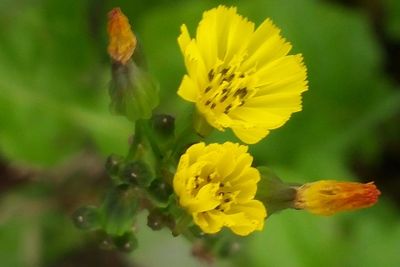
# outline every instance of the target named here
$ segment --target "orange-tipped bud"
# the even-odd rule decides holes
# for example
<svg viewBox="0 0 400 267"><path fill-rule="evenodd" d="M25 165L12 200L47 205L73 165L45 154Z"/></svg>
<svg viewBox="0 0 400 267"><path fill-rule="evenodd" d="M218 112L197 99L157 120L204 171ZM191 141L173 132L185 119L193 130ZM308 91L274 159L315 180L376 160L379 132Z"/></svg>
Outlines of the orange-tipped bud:
<svg viewBox="0 0 400 267"><path fill-rule="evenodd" d="M134 51L136 47L137 42L136 37L132 31L128 19L122 12L120 8L113 8L108 14L108 32L109 38L108 53L112 59L123 64L126 64L132 56Z"/></svg>
<svg viewBox="0 0 400 267"><path fill-rule="evenodd" d="M314 214L329 216L341 211L346 211L370 207L376 203L380 194L380 192L374 184L373 182L367 183L365 184L353 182L342 182L326 180L318 181L317 182L309 183L303 185L297 189L297 194L295 202L295 208L300 209L304 209Z"/></svg>

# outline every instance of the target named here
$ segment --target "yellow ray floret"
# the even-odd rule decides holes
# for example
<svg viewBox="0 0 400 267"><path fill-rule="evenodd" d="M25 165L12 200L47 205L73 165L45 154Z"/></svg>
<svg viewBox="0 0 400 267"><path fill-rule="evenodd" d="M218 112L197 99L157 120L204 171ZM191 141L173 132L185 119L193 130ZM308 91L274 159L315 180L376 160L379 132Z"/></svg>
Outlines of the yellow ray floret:
<svg viewBox="0 0 400 267"><path fill-rule="evenodd" d="M229 142L222 144L211 144L206 146L203 142L193 145L181 156L177 171L174 178L173 184L175 192L179 198L179 204L192 214L195 223L206 233L215 233L221 230L222 227L228 227L235 233L243 236L247 235L256 230L262 230L264 225L264 220L266 216L266 210L262 202L254 199L257 189L257 184L260 179L260 174L256 168L251 167L252 161L251 155L247 153L247 147Z"/></svg>
<svg viewBox="0 0 400 267"><path fill-rule="evenodd" d="M301 110L301 93L307 90L306 69L301 55L288 55L291 45L282 38L279 30L268 18L256 30L254 24L236 13L236 7L229 8L220 6L204 13L202 19L197 28L196 37L192 39L185 25L181 26L181 34L178 39L188 73L183 78L177 93L184 99L195 103L197 110L206 120L210 125L219 130L231 128L239 139L248 144L256 143L268 134L270 130L280 127L288 120L292 113Z"/></svg>

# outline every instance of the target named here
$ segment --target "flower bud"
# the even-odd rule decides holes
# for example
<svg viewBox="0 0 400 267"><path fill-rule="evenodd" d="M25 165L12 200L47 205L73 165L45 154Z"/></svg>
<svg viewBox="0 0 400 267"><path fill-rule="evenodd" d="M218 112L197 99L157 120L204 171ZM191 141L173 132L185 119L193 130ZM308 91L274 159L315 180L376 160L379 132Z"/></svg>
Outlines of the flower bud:
<svg viewBox="0 0 400 267"><path fill-rule="evenodd" d="M119 236L114 238L114 242L115 246L121 251L124 252L130 252L137 248L138 246L138 241L135 235L131 232L128 232L121 236Z"/></svg>
<svg viewBox="0 0 400 267"><path fill-rule="evenodd" d="M145 163L141 161L136 161L128 163L124 166L122 173L123 173L124 181L130 184L135 185L139 185L143 187L145 187L149 186L153 179L153 175L148 165Z"/></svg>
<svg viewBox="0 0 400 267"><path fill-rule="evenodd" d="M153 116L152 121L152 128L154 129L156 133L165 137L173 136L174 135L175 123L175 118L169 115L163 114L159 114L161 115L157 115Z"/></svg>
<svg viewBox="0 0 400 267"><path fill-rule="evenodd" d="M132 56L136 47L137 42L136 37L132 31L128 19L122 12L120 8L113 8L108 14L108 31L109 39L108 52L110 56L113 60L122 64L126 64Z"/></svg>
<svg viewBox="0 0 400 267"><path fill-rule="evenodd" d="M99 212L97 208L92 206L85 206L78 209L73 213L72 218L74 223L77 228L84 230L94 230L99 227Z"/></svg>
<svg viewBox="0 0 400 267"><path fill-rule="evenodd" d="M111 110L117 114L126 116L129 120L134 121L141 119L150 119L152 111L158 104L158 86L154 84L150 76L131 59L136 47L136 38L131 29L128 20L118 7L109 12L108 30L109 36L109 43L108 50L109 54L113 60L112 67L112 79L110 85L109 93L111 97Z"/></svg>
<svg viewBox="0 0 400 267"><path fill-rule="evenodd" d="M108 175L115 180L117 180L119 177L120 168L122 161L123 163L123 158L120 156L112 154L107 159L105 166L106 170Z"/></svg>
<svg viewBox="0 0 400 267"><path fill-rule="evenodd" d="M156 231L161 229L166 226L172 229L175 227L175 222L173 218L169 215L164 213L161 209L156 208L150 211L148 216L147 219L147 224L151 229Z"/></svg>
<svg viewBox="0 0 400 267"><path fill-rule="evenodd" d="M161 206L165 205L168 203L169 199L173 192L171 185L170 185L163 180L161 179L155 179L151 184L148 190L153 200L154 200Z"/></svg>
<svg viewBox="0 0 400 267"><path fill-rule="evenodd" d="M323 180L305 184L297 188L297 193L295 201L295 208L300 209L304 209L314 214L329 216L341 211L346 211L370 207L376 203L380 194L380 192L374 184L373 182L364 184L355 182L342 182L327 180Z"/></svg>
<svg viewBox="0 0 400 267"><path fill-rule="evenodd" d="M102 226L105 232L110 235L115 236L119 236L131 230L131 228L138 209L138 204L137 193L135 189L133 189L127 185L121 185L108 192L104 201L101 209L102 213L101 220Z"/></svg>

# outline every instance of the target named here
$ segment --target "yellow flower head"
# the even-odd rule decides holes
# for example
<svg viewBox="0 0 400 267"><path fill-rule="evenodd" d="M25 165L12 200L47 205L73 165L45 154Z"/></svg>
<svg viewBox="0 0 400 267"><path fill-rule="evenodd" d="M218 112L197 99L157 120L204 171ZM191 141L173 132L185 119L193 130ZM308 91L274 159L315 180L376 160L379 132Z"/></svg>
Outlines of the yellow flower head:
<svg viewBox="0 0 400 267"><path fill-rule="evenodd" d="M187 209L188 212L192 214L194 221L205 233L215 233L221 230L223 226L229 227L233 232L239 235L245 236L256 230L261 230L264 224L264 220L266 216L266 210L263 204L259 201L254 199L257 189L257 184L260 179L260 174L256 168L251 167L252 161L252 156L247 153L247 146L227 142L223 144L211 144L206 146L203 142L193 145L181 156L177 171L175 175L173 183L174 189L179 199L180 205Z"/></svg>
<svg viewBox="0 0 400 267"><path fill-rule="evenodd" d="M135 49L137 41L135 36L131 29L128 19L122 12L120 8L113 8L108 14L108 31L109 39L108 52L112 59L123 64L126 64L132 56Z"/></svg>
<svg viewBox="0 0 400 267"><path fill-rule="evenodd" d="M353 182L341 182L325 180L315 182L306 184L297 189L297 196L295 202L295 207L299 209L304 209L314 214L321 215L331 215L340 211L345 211L369 207L373 205L377 202L380 192L372 182L364 184Z"/></svg>
<svg viewBox="0 0 400 267"><path fill-rule="evenodd" d="M190 38L186 25L182 25L178 41L185 60L185 64L188 72L184 77L177 93L184 99L195 103L198 111L210 125L220 130L231 128L237 137L246 143L251 144L256 143L268 134L270 129L274 129L281 126L288 120L292 113L301 110L301 93L307 89L306 71L301 54L288 55L291 45L282 38L279 30L268 18L256 29L253 23L236 13L236 7L229 8L220 6L204 13L201 21L198 26L195 40Z"/></svg>

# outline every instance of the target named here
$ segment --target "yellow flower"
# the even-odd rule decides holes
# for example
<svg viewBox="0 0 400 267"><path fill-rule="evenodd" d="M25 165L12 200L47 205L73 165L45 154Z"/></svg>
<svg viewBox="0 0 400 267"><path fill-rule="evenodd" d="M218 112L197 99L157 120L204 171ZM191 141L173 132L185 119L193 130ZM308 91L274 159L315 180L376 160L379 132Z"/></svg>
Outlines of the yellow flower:
<svg viewBox="0 0 400 267"><path fill-rule="evenodd" d="M235 233L243 236L247 235L256 230L262 230L266 214L266 210L263 204L259 201L254 199L257 189L257 184L260 179L260 174L256 168L251 167L252 161L252 156L247 153L247 146L227 142L223 144L211 144L206 146L203 142L193 145L181 156L177 171L173 181L174 190L179 198L179 204L192 214L195 223L206 233L215 233L221 230L224 226L228 227Z"/></svg>
<svg viewBox="0 0 400 267"><path fill-rule="evenodd" d="M122 12L119 8L113 8L108 14L108 31L109 39L108 52L112 59L123 64L126 64L132 56L135 49L137 41L135 36L131 29L128 19Z"/></svg>
<svg viewBox="0 0 400 267"><path fill-rule="evenodd" d="M372 182L364 184L353 182L341 182L325 180L315 182L306 184L297 189L297 196L295 202L295 208L308 210L311 213L319 215L331 215L338 212L370 207L376 203L380 194L380 192Z"/></svg>
<svg viewBox="0 0 400 267"><path fill-rule="evenodd" d="M237 137L246 143L251 144L256 143L268 134L270 130L280 127L288 120L292 113L301 110L301 93L307 89L306 71L301 54L288 55L291 45L282 38L279 30L268 18L256 30L254 24L236 13L236 8L220 6L204 13L201 21L198 26L195 40L190 38L186 25L181 26L181 34L178 39L188 73L183 78L178 93L183 99L195 103L197 110L206 120L210 125L219 130L231 128Z"/></svg>

